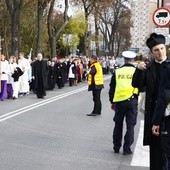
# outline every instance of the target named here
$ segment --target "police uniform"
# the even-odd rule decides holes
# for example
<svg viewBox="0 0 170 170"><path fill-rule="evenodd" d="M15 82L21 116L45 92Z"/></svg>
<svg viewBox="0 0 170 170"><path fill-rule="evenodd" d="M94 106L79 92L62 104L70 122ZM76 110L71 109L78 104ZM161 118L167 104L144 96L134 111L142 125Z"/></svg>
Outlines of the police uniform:
<svg viewBox="0 0 170 170"><path fill-rule="evenodd" d="M132 77L135 71L135 68L133 64L130 64L136 56L135 52L129 51L125 51L121 54L125 59L125 64L120 68L116 69L113 75L110 83L109 98L110 101L112 105L115 105L115 115L113 119L115 123L115 126L113 132L113 148L116 153L119 153L119 151L122 145L123 124L124 118L126 119L127 129L126 133L124 137L123 152L124 155L132 154L131 147L134 141L134 128L136 124L137 120L137 115L138 95L138 89L133 87L132 88L131 82L132 84ZM129 59L131 62L128 62Z"/></svg>
<svg viewBox="0 0 170 170"><path fill-rule="evenodd" d="M94 106L93 111L89 114L86 115L89 116L96 116L101 114L102 105L100 97L101 93L101 91L104 87L103 76L102 68L99 62L95 61L90 65L90 70L88 76L88 91L92 91Z"/></svg>

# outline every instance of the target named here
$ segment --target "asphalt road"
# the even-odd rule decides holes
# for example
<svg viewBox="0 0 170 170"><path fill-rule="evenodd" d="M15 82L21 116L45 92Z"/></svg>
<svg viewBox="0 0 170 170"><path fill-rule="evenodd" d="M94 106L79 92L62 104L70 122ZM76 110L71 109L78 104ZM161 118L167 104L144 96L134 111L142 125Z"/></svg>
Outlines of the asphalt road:
<svg viewBox="0 0 170 170"><path fill-rule="evenodd" d="M93 105L91 92L87 92L87 84L85 83L78 84L78 86L70 87L67 85L62 89L56 89L52 91L47 91L47 96L43 99L37 99L33 93L15 100L8 100L0 102L0 170L147 170L150 168L139 165L132 165L132 159L135 159L134 154L126 156L122 155L122 149L119 154L115 154L112 149L112 133L114 125L113 118L114 113L110 108L110 104L108 98L109 79L105 81L105 87L102 91L102 114L97 117L89 117L85 115L91 112ZM140 128L140 123L138 123L135 130L135 142L132 149L135 151L137 140ZM138 121L139 122L143 119L143 115L139 112ZM140 151L137 155L141 155Z"/></svg>

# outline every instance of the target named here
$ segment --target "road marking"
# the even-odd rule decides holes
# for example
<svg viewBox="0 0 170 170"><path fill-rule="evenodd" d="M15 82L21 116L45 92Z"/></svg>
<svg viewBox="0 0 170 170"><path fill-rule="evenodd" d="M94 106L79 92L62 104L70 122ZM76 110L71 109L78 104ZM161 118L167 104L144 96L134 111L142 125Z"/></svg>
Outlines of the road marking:
<svg viewBox="0 0 170 170"><path fill-rule="evenodd" d="M81 92L85 90L87 90L88 86L87 85L85 86L72 91L62 94L61 94L57 96L52 97L48 99L46 99L44 100L30 105L19 109L13 111L2 115L0 117L0 122L2 122L11 118L19 115L28 111L32 110L36 108L44 105L55 101L71 95ZM105 76L104 80L110 79L110 75L106 77Z"/></svg>
<svg viewBox="0 0 170 170"><path fill-rule="evenodd" d="M46 99L44 100L30 105L16 110L2 115L0 117L0 122L2 122L16 116L26 112L34 109L47 104L58 100L71 95L81 92L85 90L87 90L88 86L87 85L85 86L77 89L63 94L61 94L57 96L52 97L48 99ZM108 76L103 79L105 80L110 79L110 76Z"/></svg>
<svg viewBox="0 0 170 170"><path fill-rule="evenodd" d="M52 97L36 103L30 105L16 110L5 114L0 116L0 122L2 122L9 119L34 109L47 104L58 100L74 94L81 92L85 90L87 90L88 86L84 86L84 87L68 92L57 96ZM140 128L138 137L135 148L133 155L133 157L131 162L131 166L145 167L149 167L149 148L145 146L142 145L143 141L142 142L143 138L143 119L140 123ZM105 80L110 79L110 76L109 76L105 78Z"/></svg>
<svg viewBox="0 0 170 170"><path fill-rule="evenodd" d="M46 99L44 100L30 105L19 109L13 111L2 115L0 117L0 122L2 122L16 116L26 112L32 110L36 108L44 105L55 101L71 95L81 92L85 90L87 90L88 86L87 85L85 86L72 91L62 94L61 94L57 96L52 97L48 99ZM103 79L105 80L110 79L110 74L109 76L107 76Z"/></svg>
<svg viewBox="0 0 170 170"><path fill-rule="evenodd" d="M131 166L149 167L149 148L148 146L144 146L142 145L143 143L143 134L144 126L144 122L142 119L140 123L140 128L138 137L135 148L131 164Z"/></svg>
<svg viewBox="0 0 170 170"><path fill-rule="evenodd" d="M77 93L81 92L85 90L87 90L87 86L84 87L71 91L72 92L68 92L57 96L52 97L48 99L46 99L44 100L30 105L16 110L5 114L0 116L0 122L2 122L16 116L26 112L34 109L47 104L63 98Z"/></svg>

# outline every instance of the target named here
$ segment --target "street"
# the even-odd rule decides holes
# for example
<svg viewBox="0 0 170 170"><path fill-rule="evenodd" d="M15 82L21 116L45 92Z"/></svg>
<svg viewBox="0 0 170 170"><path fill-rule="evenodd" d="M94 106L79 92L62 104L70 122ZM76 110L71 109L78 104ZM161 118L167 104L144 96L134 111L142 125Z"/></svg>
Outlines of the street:
<svg viewBox="0 0 170 170"><path fill-rule="evenodd" d="M114 112L110 109L110 105L108 95L110 76L107 76L105 83L105 87L102 91L101 100L102 98L102 115L94 117L85 116L92 111L93 104L91 92L87 92L87 83L81 83L76 86L70 87L67 85L62 89L56 89L52 91L47 91L47 96L43 99L37 99L33 93L15 100L7 100L0 102L0 138L1 136L0 145L0 169L5 170L75 170L149 170L149 165L148 161L149 157L148 148L142 146L143 124L143 113L138 113L138 122L135 128L135 142L132 149L134 154L130 155L122 155L122 148L119 154L113 153L112 135L114 124L113 120Z"/></svg>

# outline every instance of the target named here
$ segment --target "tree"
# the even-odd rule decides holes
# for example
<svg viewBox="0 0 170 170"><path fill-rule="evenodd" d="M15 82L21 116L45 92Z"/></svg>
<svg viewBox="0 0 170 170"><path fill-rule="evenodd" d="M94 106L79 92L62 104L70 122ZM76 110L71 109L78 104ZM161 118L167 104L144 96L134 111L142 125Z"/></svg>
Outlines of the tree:
<svg viewBox="0 0 170 170"><path fill-rule="evenodd" d="M78 1L72 0L72 3L76 5L80 5L83 6L84 13L86 22L87 23L86 28L86 30L84 36L81 38L84 40L80 40L84 42L84 54L88 56L89 54L89 50L90 44L89 39L91 32L89 29L89 17L93 10L94 6L94 4L96 0L76 0Z"/></svg>
<svg viewBox="0 0 170 170"><path fill-rule="evenodd" d="M36 54L39 54L37 53L42 52L42 43L43 27L43 20L46 14L44 10L45 10L48 4L49 3L53 0L37 0L37 34L36 49Z"/></svg>
<svg viewBox="0 0 170 170"><path fill-rule="evenodd" d="M113 55L118 53L120 53L116 51L118 48L117 40L121 37L122 42L124 42L124 40L122 36L124 34L119 34L118 31L119 33L121 29L125 31L125 32L129 32L128 31L132 25L131 20L130 22L131 13L127 6L124 4L128 3L128 0L116 0L114 1L110 0L106 0L109 2L105 3L101 3L99 9L98 14L99 12L99 28L101 32L103 35L105 42L105 50L109 49L108 50L112 56ZM129 23L125 23L127 24L126 27L127 30L124 30L123 27L124 26L122 22L121 23L122 19L124 21L125 18L129 18ZM118 38L116 40L116 36L121 36ZM129 40L130 42L130 39Z"/></svg>
<svg viewBox="0 0 170 170"><path fill-rule="evenodd" d="M11 54L14 55L18 56L19 45L20 37L20 15L23 4L23 0L14 0L16 1L5 0L7 7L8 10L10 15L11 23L11 42L12 40L11 47Z"/></svg>
<svg viewBox="0 0 170 170"><path fill-rule="evenodd" d="M20 23L20 37L21 35L20 44L21 42L20 50L26 53L27 54L29 53L30 49L34 49L32 50L35 51L36 41L37 34L36 29L36 19L37 15L36 10L36 3L38 3L34 0L25 0L23 5L23 9L21 14Z"/></svg>
<svg viewBox="0 0 170 170"><path fill-rule="evenodd" d="M52 57L56 56L56 40L60 39L59 38L59 36L61 32L66 26L68 22L68 15L67 17L68 9L68 0L65 0L65 8L64 13L63 15L58 13L54 13L54 6L55 0L51 0L53 1L51 2L49 11L48 15L47 24L48 28L49 42L50 46L51 56ZM55 23L56 19L54 18L58 18L57 22L59 20L61 21L59 22Z"/></svg>
<svg viewBox="0 0 170 170"><path fill-rule="evenodd" d="M73 52L73 50L77 49L77 48L80 43L80 38L84 36L86 32L86 27L87 25L84 15L85 14L79 13L73 17L70 18L68 23L64 30L62 32L63 35L61 35L61 40L64 46L68 51L68 48L71 48L72 50L72 54ZM81 51L82 51L82 49L78 49ZM65 36L65 37L63 36L64 34Z"/></svg>
<svg viewBox="0 0 170 170"><path fill-rule="evenodd" d="M124 17L120 20L118 28L116 32L115 37L116 47L117 47L114 52L115 56L119 56L122 51L126 50L130 47L131 43L130 42L131 36L130 31L130 27L132 27L131 17L131 13L128 9L127 11L124 11L123 14L127 13L126 14L126 17Z"/></svg>
<svg viewBox="0 0 170 170"><path fill-rule="evenodd" d="M1 51L8 59L9 53L8 55L10 40L10 35L11 35L9 31L11 29L10 26L10 17L8 12L6 12L7 10L6 6L5 1L4 1L0 3L0 24L1 22L0 26L0 30L1 42L0 41L1 45Z"/></svg>

